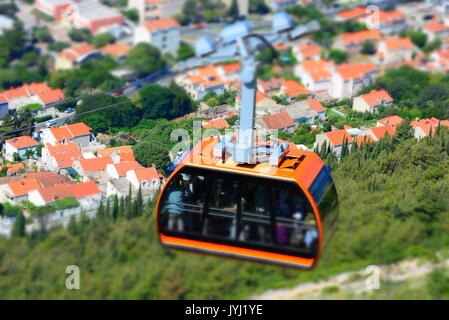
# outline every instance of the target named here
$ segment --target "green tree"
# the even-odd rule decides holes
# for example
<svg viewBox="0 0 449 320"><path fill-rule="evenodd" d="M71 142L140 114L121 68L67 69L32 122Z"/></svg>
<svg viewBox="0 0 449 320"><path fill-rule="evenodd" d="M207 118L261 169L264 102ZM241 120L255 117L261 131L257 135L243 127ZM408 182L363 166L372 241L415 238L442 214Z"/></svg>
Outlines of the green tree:
<svg viewBox="0 0 449 320"><path fill-rule="evenodd" d="M449 299L449 276L445 269L435 269L428 275L426 280L427 286L428 291L431 299Z"/></svg>
<svg viewBox="0 0 449 320"><path fill-rule="evenodd" d="M346 51L339 49L331 49L329 50L328 59L333 61L337 64L342 64L342 63L347 61L348 57L348 55Z"/></svg>
<svg viewBox="0 0 449 320"><path fill-rule="evenodd" d="M68 34L70 38L72 41L81 42L91 42L92 38L92 35L88 28L83 28L81 29L71 29Z"/></svg>
<svg viewBox="0 0 449 320"><path fill-rule="evenodd" d="M136 23L139 21L139 13L137 9L133 8L125 10L123 10L121 11L123 15L127 17L130 20Z"/></svg>
<svg viewBox="0 0 449 320"><path fill-rule="evenodd" d="M376 50L376 46L374 42L374 41L367 39L369 40L365 40L362 45L361 53L369 55L371 55L375 53L377 49Z"/></svg>
<svg viewBox="0 0 449 320"><path fill-rule="evenodd" d="M185 60L195 55L195 52L194 48L187 43L183 41L181 41L180 46L178 49L177 54L176 61L180 61Z"/></svg>
<svg viewBox="0 0 449 320"><path fill-rule="evenodd" d="M150 74L163 68L166 66L166 61L162 58L161 53L159 49L147 43L140 42L130 50L126 59L126 63L136 71L140 76L144 76Z"/></svg>
<svg viewBox="0 0 449 320"><path fill-rule="evenodd" d="M108 44L113 43L114 43L116 39L115 38L112 34L108 32L103 32L105 33L100 33L96 35L92 38L92 44L96 47L102 47Z"/></svg>
<svg viewBox="0 0 449 320"><path fill-rule="evenodd" d="M249 11L250 13L254 13L261 14L261 15L266 14L270 12L270 8L269 8L264 0L249 0Z"/></svg>
<svg viewBox="0 0 449 320"><path fill-rule="evenodd" d="M229 8L227 13L229 17L236 18L239 16L239 9L238 5L237 0L232 0Z"/></svg>
<svg viewBox="0 0 449 320"><path fill-rule="evenodd" d="M25 218L22 212L21 212L19 213L18 213L14 222L13 228L12 231L12 236L15 237L24 237L25 235Z"/></svg>
<svg viewBox="0 0 449 320"><path fill-rule="evenodd" d="M83 99L81 104L76 108L77 121L83 121L87 118L86 122L90 125L94 125L94 130L98 132L104 132L106 126L110 124L115 128L132 127L136 125L141 118L141 110L135 106L128 97L124 96L115 97L107 95L95 95ZM98 108L99 110L94 113L90 113ZM98 116L105 118L103 119L99 118ZM83 114L86 112L90 112L87 114Z"/></svg>
<svg viewBox="0 0 449 320"><path fill-rule="evenodd" d="M169 88L156 84L150 84L142 88L139 93L141 100L142 109L144 118L149 119L155 119L162 118L171 120L194 111L196 106L184 89L174 84L172 84Z"/></svg>
<svg viewBox="0 0 449 320"><path fill-rule="evenodd" d="M145 141L134 146L133 145L133 150L137 161L138 161L146 167L150 167L154 164L159 171L165 172L165 170L170 164L170 159L168 155L168 149L166 146L150 141Z"/></svg>

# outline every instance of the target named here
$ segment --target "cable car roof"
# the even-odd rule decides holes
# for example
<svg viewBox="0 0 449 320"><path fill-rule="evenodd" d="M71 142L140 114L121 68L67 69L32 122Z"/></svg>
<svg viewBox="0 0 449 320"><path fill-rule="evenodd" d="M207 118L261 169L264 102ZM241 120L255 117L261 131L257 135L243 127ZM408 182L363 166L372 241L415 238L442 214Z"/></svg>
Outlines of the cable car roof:
<svg viewBox="0 0 449 320"><path fill-rule="evenodd" d="M217 137L212 137L200 141L192 150L181 162L181 164L226 171L231 171L237 173L248 174L252 174L280 179L295 180L308 190L315 178L323 167L324 163L316 153L309 151L300 150L292 143L288 143L288 147L283 154L279 157L278 166L274 166L268 162L253 164L240 164L233 160L232 156L228 156L223 159L217 159L213 154L214 147L219 143Z"/></svg>

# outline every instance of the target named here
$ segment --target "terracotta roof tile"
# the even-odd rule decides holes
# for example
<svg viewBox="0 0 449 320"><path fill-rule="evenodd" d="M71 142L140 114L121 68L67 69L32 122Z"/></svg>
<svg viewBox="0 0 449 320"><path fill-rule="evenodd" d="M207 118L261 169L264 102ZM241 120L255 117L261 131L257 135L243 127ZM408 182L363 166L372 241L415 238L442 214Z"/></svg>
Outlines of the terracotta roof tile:
<svg viewBox="0 0 449 320"><path fill-rule="evenodd" d="M39 145L39 143L31 137L29 136L20 136L18 137L6 140L5 142L9 144L15 148L19 150L20 149L35 147Z"/></svg>
<svg viewBox="0 0 449 320"><path fill-rule="evenodd" d="M298 48L300 53L301 53L302 57L307 58L312 57L318 55L320 55L321 51L321 47L314 43L307 43L309 44L304 44L299 46Z"/></svg>
<svg viewBox="0 0 449 320"><path fill-rule="evenodd" d="M264 122L268 129L281 129L294 126L295 124L293 120L289 115L287 112L279 112L281 113L271 114L273 115L268 115L262 118L263 123Z"/></svg>
<svg viewBox="0 0 449 320"><path fill-rule="evenodd" d="M160 30L168 29L174 27L180 27L179 23L176 19L170 18L166 19L159 19L145 23L145 26L148 31L153 32Z"/></svg>
<svg viewBox="0 0 449 320"><path fill-rule="evenodd" d="M219 129L224 128L229 128L229 125L225 119L221 118L217 119L216 119L205 122L202 125L203 128L215 128Z"/></svg>
<svg viewBox="0 0 449 320"><path fill-rule="evenodd" d="M384 90L377 90L373 89L368 93L360 96L370 107L374 107L388 103L389 103L393 102L393 98Z"/></svg>
<svg viewBox="0 0 449 320"><path fill-rule="evenodd" d="M449 26L446 25L442 23L438 22L433 22L431 23L425 24L423 27L427 30L431 32L436 32L449 31Z"/></svg>
<svg viewBox="0 0 449 320"><path fill-rule="evenodd" d="M351 143L354 141L353 139L346 130L336 130L334 131L326 132L324 133L332 144L335 146L341 145L343 144L345 140L349 143Z"/></svg>
<svg viewBox="0 0 449 320"><path fill-rule="evenodd" d="M153 179L157 179L157 180L161 178L161 174L156 170L156 167L151 167L147 168L135 169L134 171L139 182L140 183L142 183L144 181L152 181Z"/></svg>
<svg viewBox="0 0 449 320"><path fill-rule="evenodd" d="M319 100L315 99L307 99L299 101L305 103L311 108L311 109L319 113L322 112L324 112L326 110L322 105Z"/></svg>
<svg viewBox="0 0 449 320"><path fill-rule="evenodd" d="M103 171L106 169L107 164L112 164L113 162L111 157L98 157L100 158L84 159L79 160L80 165L84 173L90 173L94 172Z"/></svg>
<svg viewBox="0 0 449 320"><path fill-rule="evenodd" d="M94 181L90 181L88 182L75 184L71 186L71 193L72 191L74 197L78 199L93 195L99 194L101 192L100 191L97 185Z"/></svg>
<svg viewBox="0 0 449 320"><path fill-rule="evenodd" d="M391 51L398 50L404 50L413 49L413 44L411 40L407 37L401 38L393 36L385 40L385 44L388 50L393 50Z"/></svg>
<svg viewBox="0 0 449 320"><path fill-rule="evenodd" d="M370 63L354 63L350 64L348 63L344 63L336 67L336 71L340 74L342 78L346 80L360 78L364 78L366 74L367 73L376 70L378 70L376 66L374 64Z"/></svg>
<svg viewBox="0 0 449 320"><path fill-rule="evenodd" d="M128 53L132 48L132 46L124 43L112 43L114 44L109 44L98 49L102 52L113 56L118 57L126 56Z"/></svg>
<svg viewBox="0 0 449 320"><path fill-rule="evenodd" d="M353 44L358 44L362 43L367 40L381 40L382 38L381 34L380 33L377 29L368 29L370 30L365 30L354 32L350 32L342 33L340 36L343 43L346 46Z"/></svg>
<svg viewBox="0 0 449 320"><path fill-rule="evenodd" d="M310 91L301 84L298 82L294 80L286 80L284 83L283 88L283 92L287 95L292 98L294 98L298 96L306 94L306 95L310 94Z"/></svg>

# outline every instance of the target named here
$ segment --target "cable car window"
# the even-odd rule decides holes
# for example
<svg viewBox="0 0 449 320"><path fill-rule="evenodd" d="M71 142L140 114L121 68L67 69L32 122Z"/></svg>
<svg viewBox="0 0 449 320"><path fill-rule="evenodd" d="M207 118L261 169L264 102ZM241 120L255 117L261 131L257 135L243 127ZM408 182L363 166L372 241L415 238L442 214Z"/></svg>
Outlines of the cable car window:
<svg viewBox="0 0 449 320"><path fill-rule="evenodd" d="M211 170L185 167L171 179L170 185L165 188L160 211L160 226L163 234L184 238L220 244L310 258L315 257L319 238L316 219L311 206L303 191L293 182L262 178L241 174L215 172Z"/></svg>
<svg viewBox="0 0 449 320"><path fill-rule="evenodd" d="M205 234L214 237L221 237L229 239L235 239L236 235L236 215L238 203L238 192L239 186L237 180L226 178L218 178L216 176L212 183L212 187L208 201L208 208L205 221Z"/></svg>
<svg viewBox="0 0 449 320"><path fill-rule="evenodd" d="M169 231L176 231L190 233L201 233L201 215L203 212L205 198L206 182L207 184L206 177L202 175L180 174L173 179L168 187L164 195L164 206L162 210L164 218L162 222L165 228Z"/></svg>
<svg viewBox="0 0 449 320"><path fill-rule="evenodd" d="M292 248L294 250L300 249L312 255L316 251L318 243L318 234L317 223L312 208L304 194L299 190L290 184L286 186L280 183L276 183L273 188L275 220L275 243L280 246Z"/></svg>
<svg viewBox="0 0 449 320"><path fill-rule="evenodd" d="M244 179L242 190L242 211L240 217L239 232L239 240L273 245L273 232L274 231L270 214L269 191L269 187L267 184L255 179Z"/></svg>

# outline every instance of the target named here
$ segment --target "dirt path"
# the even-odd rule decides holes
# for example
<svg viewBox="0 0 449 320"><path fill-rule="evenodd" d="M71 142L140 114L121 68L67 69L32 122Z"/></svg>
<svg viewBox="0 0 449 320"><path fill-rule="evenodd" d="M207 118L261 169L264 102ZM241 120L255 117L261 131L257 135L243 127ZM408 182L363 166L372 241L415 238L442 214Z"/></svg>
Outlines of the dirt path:
<svg viewBox="0 0 449 320"><path fill-rule="evenodd" d="M327 279L317 282L309 282L300 284L292 288L284 289L269 290L262 294L257 296L250 297L250 299L261 300L290 300L297 299L303 295L308 295L321 292L325 287L336 286L361 292L367 291L365 283L368 275L367 270L357 270L359 271L345 272ZM380 279L384 281L389 281L396 282L406 280L412 278L424 276L436 268L441 267L449 268L449 258L439 263L432 263L417 259L411 259L390 265L380 266Z"/></svg>

